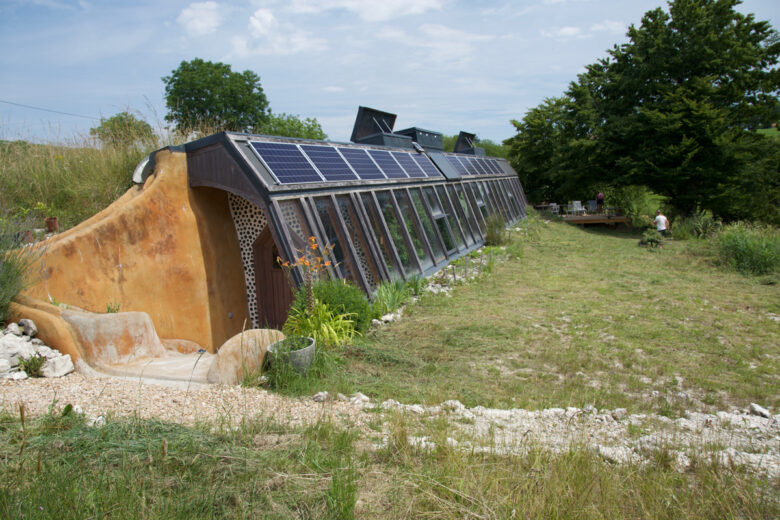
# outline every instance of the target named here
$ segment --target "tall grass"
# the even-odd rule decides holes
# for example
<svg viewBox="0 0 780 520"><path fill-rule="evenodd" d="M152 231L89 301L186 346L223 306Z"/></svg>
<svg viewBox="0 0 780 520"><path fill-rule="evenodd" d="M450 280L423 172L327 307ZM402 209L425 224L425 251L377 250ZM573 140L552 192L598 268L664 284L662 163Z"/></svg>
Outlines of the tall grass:
<svg viewBox="0 0 780 520"><path fill-rule="evenodd" d="M500 214L496 213L489 215L485 221L486 232L485 241L485 245L490 246L499 246L506 242L508 235L506 228L506 223L504 219Z"/></svg>
<svg viewBox="0 0 780 520"><path fill-rule="evenodd" d="M8 216L4 216L0 212L0 324L6 321L9 304L24 287L28 280L29 268L34 257L30 251L21 247L22 231L25 227L19 220Z"/></svg>
<svg viewBox="0 0 780 520"><path fill-rule="evenodd" d="M780 231L776 228L753 225L741 222L737 222L724 227L717 237L717 246L719 257L722 263L744 274L762 275L780 272Z"/></svg>

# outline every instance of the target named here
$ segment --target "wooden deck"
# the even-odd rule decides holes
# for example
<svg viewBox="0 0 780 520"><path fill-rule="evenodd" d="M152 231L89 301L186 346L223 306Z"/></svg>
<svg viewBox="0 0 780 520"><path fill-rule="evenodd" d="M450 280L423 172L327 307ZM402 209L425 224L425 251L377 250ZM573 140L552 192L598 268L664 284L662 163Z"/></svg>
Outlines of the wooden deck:
<svg viewBox="0 0 780 520"><path fill-rule="evenodd" d="M585 215L562 215L562 218L568 223L579 225L602 224L607 224L611 225L624 224L628 227L630 227L631 223L630 217L622 216L599 214L587 214Z"/></svg>

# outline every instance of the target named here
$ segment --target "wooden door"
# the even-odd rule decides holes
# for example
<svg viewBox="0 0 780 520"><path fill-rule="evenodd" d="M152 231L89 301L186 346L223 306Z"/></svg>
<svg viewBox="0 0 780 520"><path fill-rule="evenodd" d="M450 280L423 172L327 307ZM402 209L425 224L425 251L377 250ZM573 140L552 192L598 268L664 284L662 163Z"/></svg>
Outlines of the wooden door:
<svg viewBox="0 0 780 520"><path fill-rule="evenodd" d="M266 227L254 243L253 250L255 273L255 280L259 322L261 327L281 328L287 318L289 308L293 300L293 294L291 290L285 273L277 261L279 253L269 229Z"/></svg>

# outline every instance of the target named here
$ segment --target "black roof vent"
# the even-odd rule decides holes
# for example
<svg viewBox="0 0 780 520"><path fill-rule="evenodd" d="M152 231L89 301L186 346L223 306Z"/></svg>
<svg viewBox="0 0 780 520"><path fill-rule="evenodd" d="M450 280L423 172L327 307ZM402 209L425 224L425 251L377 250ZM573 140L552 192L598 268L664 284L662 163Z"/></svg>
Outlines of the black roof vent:
<svg viewBox="0 0 780 520"><path fill-rule="evenodd" d="M352 134L350 140L355 143L380 145L407 148L412 148L412 138L407 136L392 133L396 118L395 114L389 113L366 107L359 106L358 112Z"/></svg>
<svg viewBox="0 0 780 520"><path fill-rule="evenodd" d="M475 146L476 140L476 135L462 131L458 135L454 150L455 153L472 154L472 155L485 156L486 154L484 148L478 147Z"/></svg>
<svg viewBox="0 0 780 520"><path fill-rule="evenodd" d="M398 134L408 136L412 138L416 142L426 149L437 150L443 150L442 137L441 133L414 127L396 131L395 133Z"/></svg>

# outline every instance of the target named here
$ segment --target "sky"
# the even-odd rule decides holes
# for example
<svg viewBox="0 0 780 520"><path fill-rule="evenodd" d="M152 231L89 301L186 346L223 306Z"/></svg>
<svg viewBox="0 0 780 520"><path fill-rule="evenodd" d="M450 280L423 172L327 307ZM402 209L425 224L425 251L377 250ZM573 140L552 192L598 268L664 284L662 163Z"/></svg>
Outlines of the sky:
<svg viewBox="0 0 780 520"><path fill-rule="evenodd" d="M417 0L285 0L209 1L145 0L0 0L0 138L63 142L86 134L104 118L126 110L162 129L165 123L164 78L182 62L197 58L229 64L234 71L251 70L258 74L272 111L316 118L332 141L348 141L359 105L397 114L396 130L415 126L452 135L464 130L498 142L515 134L511 122L549 97L559 96L586 66L604 57L611 46L625 42L627 26L640 24L643 13L666 4L660 0L517 0L513 1ZM780 0L746 0L737 9L780 28Z"/></svg>

